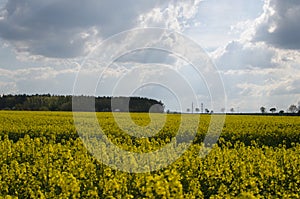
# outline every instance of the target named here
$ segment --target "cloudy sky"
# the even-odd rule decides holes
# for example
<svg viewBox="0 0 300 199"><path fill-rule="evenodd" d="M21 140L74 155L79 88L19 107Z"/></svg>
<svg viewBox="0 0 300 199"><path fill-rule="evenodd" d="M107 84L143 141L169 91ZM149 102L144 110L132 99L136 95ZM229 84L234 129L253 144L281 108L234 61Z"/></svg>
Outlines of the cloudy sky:
<svg viewBox="0 0 300 199"><path fill-rule="evenodd" d="M240 112L257 112L261 106L286 110L290 104L296 104L300 99L300 0L194 0L176 1L150 0L144 1L124 0L120 1L109 0L0 0L0 94L39 93L64 94L73 94L75 85L84 94L91 94L90 89L92 80L97 80L95 95L122 95L126 86L132 88L131 94L161 99L166 105L167 109L176 110L185 110L194 102L198 106L202 101L206 107L218 113L224 106L228 111L231 107ZM154 49L142 49L126 53L114 60L110 66L105 68L101 63L94 63L97 53L92 54L98 46L121 32L139 28L150 28L163 28L178 33L195 42L204 49L214 65L223 83L212 85L210 75L203 73L198 76L189 61L171 52ZM118 46L130 40L119 40L110 43L109 52L116 52ZM134 43L140 43L144 40L154 39L153 35L146 34L141 37L134 37ZM225 96L212 95L213 92L221 91L224 86ZM80 85L76 83L79 72L81 77ZM225 105L217 102L221 99L226 99ZM162 79L169 82L164 85L159 84ZM195 52L190 48L191 54ZM186 89L189 85L192 89Z"/></svg>

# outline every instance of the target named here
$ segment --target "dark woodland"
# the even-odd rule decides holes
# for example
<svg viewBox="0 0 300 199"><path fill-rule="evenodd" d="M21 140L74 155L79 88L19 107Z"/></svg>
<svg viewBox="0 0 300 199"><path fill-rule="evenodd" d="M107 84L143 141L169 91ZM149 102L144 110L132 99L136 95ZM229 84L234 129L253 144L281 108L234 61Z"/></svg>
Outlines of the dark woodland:
<svg viewBox="0 0 300 199"><path fill-rule="evenodd" d="M0 110L17 110L40 111L87 111L106 112L110 112L114 111L119 112L149 112L149 110L152 112L164 112L164 105L161 101L157 101L157 100L139 97L103 97L81 96L72 96L70 95L66 96L52 95L48 94L42 95L28 95L24 94L22 95L4 95L0 96ZM76 101L76 107L72 110L72 102ZM89 106L85 106L84 102L90 102ZM83 102L82 106L79 105Z"/></svg>

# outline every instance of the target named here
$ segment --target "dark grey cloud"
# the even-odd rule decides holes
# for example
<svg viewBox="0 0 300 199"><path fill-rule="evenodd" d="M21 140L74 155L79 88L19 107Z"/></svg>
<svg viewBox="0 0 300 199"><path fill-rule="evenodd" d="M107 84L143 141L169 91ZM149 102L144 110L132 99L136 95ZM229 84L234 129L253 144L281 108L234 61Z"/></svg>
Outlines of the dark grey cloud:
<svg viewBox="0 0 300 199"><path fill-rule="evenodd" d="M299 21L300 17L300 0L268 0L265 8L265 12L256 30L253 40L256 41L263 41L269 44L279 48L288 49L300 49L300 25Z"/></svg>
<svg viewBox="0 0 300 199"><path fill-rule="evenodd" d="M57 0L53 1L25 0L9 0L1 12L0 21L0 37L9 42L20 52L28 52L35 55L41 55L47 57L75 57L81 55L85 52L86 43L94 38L105 38L121 31L135 27L138 20L139 15L149 11L162 3L156 0L145 1L125 0L120 1L116 0Z"/></svg>

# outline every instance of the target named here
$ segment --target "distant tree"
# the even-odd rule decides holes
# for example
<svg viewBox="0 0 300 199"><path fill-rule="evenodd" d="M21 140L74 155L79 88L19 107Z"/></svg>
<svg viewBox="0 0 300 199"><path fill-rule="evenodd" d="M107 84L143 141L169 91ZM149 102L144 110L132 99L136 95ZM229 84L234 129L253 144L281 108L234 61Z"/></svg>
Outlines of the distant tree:
<svg viewBox="0 0 300 199"><path fill-rule="evenodd" d="M230 111L232 113L236 112L235 111L234 108L231 108Z"/></svg>
<svg viewBox="0 0 300 199"><path fill-rule="evenodd" d="M212 110L209 112L212 114L215 112Z"/></svg>
<svg viewBox="0 0 300 199"><path fill-rule="evenodd" d="M207 113L211 112L209 110L209 109L206 108L205 111Z"/></svg>
<svg viewBox="0 0 300 199"><path fill-rule="evenodd" d="M225 108L221 108L221 112L224 113L225 112Z"/></svg>
<svg viewBox="0 0 300 199"><path fill-rule="evenodd" d="M274 113L275 111L276 113L276 107L275 109L274 107L270 109L270 112Z"/></svg>
<svg viewBox="0 0 300 199"><path fill-rule="evenodd" d="M200 112L200 109L199 108L195 108L196 113L197 112Z"/></svg>
<svg viewBox="0 0 300 199"><path fill-rule="evenodd" d="M284 110L280 110L279 113L279 115L283 115L284 114Z"/></svg>
<svg viewBox="0 0 300 199"><path fill-rule="evenodd" d="M261 107L260 110L262 114L266 113L266 108L265 107Z"/></svg>
<svg viewBox="0 0 300 199"><path fill-rule="evenodd" d="M185 111L190 112L190 108L186 108L188 109Z"/></svg>
<svg viewBox="0 0 300 199"><path fill-rule="evenodd" d="M296 105L292 104L294 105L290 105L290 107L288 109L289 112L292 113L297 113L298 109Z"/></svg>

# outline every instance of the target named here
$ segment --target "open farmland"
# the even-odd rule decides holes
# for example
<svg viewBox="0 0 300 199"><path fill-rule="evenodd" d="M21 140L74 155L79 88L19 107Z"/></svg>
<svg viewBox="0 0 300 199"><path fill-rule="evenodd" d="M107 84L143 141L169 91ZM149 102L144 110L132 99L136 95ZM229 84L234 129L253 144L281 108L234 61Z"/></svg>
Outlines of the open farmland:
<svg viewBox="0 0 300 199"><path fill-rule="evenodd" d="M0 111L0 196L6 197L10 196L22 198L166 198L260 198L300 198L300 117L260 116L243 116L233 115L227 116L220 139L207 156L203 157L199 156L199 151L204 147L202 143L210 123L211 115L175 115L154 114L151 122L149 114L132 113L131 118L135 124L127 122L122 113L97 113L98 121L108 139L113 143L124 150L139 153L148 153L164 147L177 135L174 148L186 147L195 130L189 127L189 122L182 122L184 118L191 123L201 117L194 141L183 154L174 162L159 170L145 173L130 173L111 168L95 158L86 148L75 127L72 113L62 112L26 112ZM100 150L103 157L109 159L112 155L109 147L100 142L93 142L95 148ZM144 133L151 133L158 131L156 135L136 138L127 134L130 130L139 136L137 125L146 129ZM137 160L132 157L128 159L119 159L117 155L114 160L125 166L134 165ZM164 156L156 162L144 162L145 167L154 166L158 164L165 164ZM155 125L160 126L160 121L166 121L161 129L155 129ZM117 117L122 124L121 129L113 119ZM186 127L184 132L180 132L180 124ZM166 157L171 154L171 148L165 153ZM94 130L86 128L87 133ZM89 139L97 139L96 135ZM93 150L94 155L98 152Z"/></svg>

